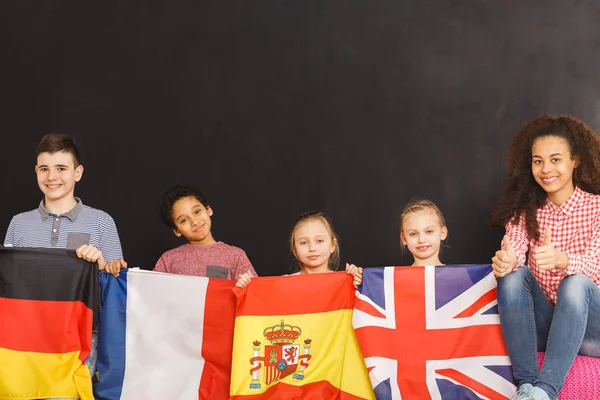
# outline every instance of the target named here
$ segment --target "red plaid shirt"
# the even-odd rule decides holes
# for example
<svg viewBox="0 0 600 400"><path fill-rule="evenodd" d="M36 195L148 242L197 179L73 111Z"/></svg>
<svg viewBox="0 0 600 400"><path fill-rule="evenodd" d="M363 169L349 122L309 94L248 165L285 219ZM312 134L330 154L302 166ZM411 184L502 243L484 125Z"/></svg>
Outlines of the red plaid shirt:
<svg viewBox="0 0 600 400"><path fill-rule="evenodd" d="M518 260L518 266L524 266L528 250L527 264L547 297L552 303L556 303L558 286L563 278L570 275L583 274L592 278L596 285L600 287L600 195L593 195L576 187L574 192L568 200L559 207L547 200L545 205L537 210L537 218L541 240L535 240L529 237L526 229L524 216L521 217L518 225L513 225L510 221L506 226L506 232L510 242L516 252ZM542 244L547 227L551 227L551 241L555 249L564 252L568 255L568 264L566 270L543 270L539 269L533 256L534 249Z"/></svg>

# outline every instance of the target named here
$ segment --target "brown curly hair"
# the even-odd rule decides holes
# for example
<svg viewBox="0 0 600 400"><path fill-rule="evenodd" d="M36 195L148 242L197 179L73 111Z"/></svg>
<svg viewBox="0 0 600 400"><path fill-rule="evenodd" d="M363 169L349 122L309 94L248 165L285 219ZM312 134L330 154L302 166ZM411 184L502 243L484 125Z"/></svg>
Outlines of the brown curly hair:
<svg viewBox="0 0 600 400"><path fill-rule="evenodd" d="M510 220L513 224L518 224L522 215L524 216L528 235L536 240L540 238L537 219L537 209L545 204L547 194L534 179L532 172L532 145L538 137L552 136L566 139L572 158L579 159L579 165L573 170L573 181L574 185L589 193L600 194L600 138L585 124L572 116L551 116L545 115L536 118L525 124L513 139L508 151L507 167L509 176L508 185L494 211L492 215L492 224L497 227L504 227Z"/></svg>

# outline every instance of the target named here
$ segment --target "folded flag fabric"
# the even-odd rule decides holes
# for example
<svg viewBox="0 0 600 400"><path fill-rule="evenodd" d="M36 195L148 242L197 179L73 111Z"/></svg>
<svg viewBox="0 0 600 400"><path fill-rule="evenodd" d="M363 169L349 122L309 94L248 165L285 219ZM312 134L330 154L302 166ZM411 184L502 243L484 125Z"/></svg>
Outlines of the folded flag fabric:
<svg viewBox="0 0 600 400"><path fill-rule="evenodd" d="M85 360L90 353L94 313L98 305L98 280L97 265L78 259L73 251L57 249L0 248L0 399L79 398L85 400L93 400L91 378Z"/></svg>
<svg viewBox="0 0 600 400"><path fill-rule="evenodd" d="M370 399L374 397L365 366L352 326L352 313L355 289L352 284L352 277L344 272L326 274L255 278L246 289L234 288L237 297L231 383L231 399Z"/></svg>
<svg viewBox="0 0 600 400"><path fill-rule="evenodd" d="M99 382L94 387L96 399L150 400L178 399L227 399L229 394L235 299L232 290L234 281L161 273L131 269L122 269L118 278L106 273L101 274L101 294L100 329L98 363Z"/></svg>
<svg viewBox="0 0 600 400"><path fill-rule="evenodd" d="M509 399L515 392L511 366L501 332L496 299L496 281L489 265L478 265L368 268L363 271L363 283L357 294L353 322L377 399Z"/></svg>

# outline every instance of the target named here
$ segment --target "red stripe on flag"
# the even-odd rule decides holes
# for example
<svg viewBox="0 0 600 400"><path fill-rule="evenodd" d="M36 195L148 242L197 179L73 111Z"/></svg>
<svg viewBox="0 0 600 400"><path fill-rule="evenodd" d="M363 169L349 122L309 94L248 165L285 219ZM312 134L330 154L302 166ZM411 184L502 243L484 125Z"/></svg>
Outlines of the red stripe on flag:
<svg viewBox="0 0 600 400"><path fill-rule="evenodd" d="M477 313L484 306L488 304L492 301L496 299L497 295L497 290L495 286L493 289L492 289L482 296L474 303L469 307L457 315L456 314L456 318L464 318L471 317Z"/></svg>
<svg viewBox="0 0 600 400"><path fill-rule="evenodd" d="M273 385L261 394L230 396L230 400L238 399L265 400L294 400L298 399L307 400L361 400L363 398L342 391L327 381L320 381L297 386L288 384L281 382Z"/></svg>
<svg viewBox="0 0 600 400"><path fill-rule="evenodd" d="M45 353L66 353L81 350L80 358L83 362L90 352L91 344L93 312L81 302L29 300L6 298L0 298L0 347L12 350Z"/></svg>
<svg viewBox="0 0 600 400"><path fill-rule="evenodd" d="M229 394L231 371L235 314L235 297L232 290L235 282L231 280L209 279L205 301L204 322L201 353L205 362L198 393L199 399L229 399Z"/></svg>
<svg viewBox="0 0 600 400"><path fill-rule="evenodd" d="M491 400L507 400L507 397L471 378L456 370L452 369L442 369L435 371L440 375L445 376L462 385Z"/></svg>
<svg viewBox="0 0 600 400"><path fill-rule="evenodd" d="M385 318L385 315L383 314L378 310L371 304L366 302L367 301L363 301L361 302L357 302L354 306L355 310L363 311L364 312L370 315L381 318Z"/></svg>
<svg viewBox="0 0 600 400"><path fill-rule="evenodd" d="M234 288L234 293L238 297L237 310L237 316L271 316L319 313L344 309L353 309L355 292L352 276L343 271L338 273L310 274L294 276L254 278L246 289ZM297 294L297 301L291 302L282 302L282 298L289 298L290 294Z"/></svg>

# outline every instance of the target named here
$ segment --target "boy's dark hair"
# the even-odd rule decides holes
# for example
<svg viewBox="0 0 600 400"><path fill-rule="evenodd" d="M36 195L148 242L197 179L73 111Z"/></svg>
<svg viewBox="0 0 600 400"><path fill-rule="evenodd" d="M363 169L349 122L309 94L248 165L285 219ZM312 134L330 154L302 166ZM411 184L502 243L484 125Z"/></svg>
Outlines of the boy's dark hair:
<svg viewBox="0 0 600 400"><path fill-rule="evenodd" d="M76 168L81 164L79 152L72 138L63 134L56 133L52 133L44 136L38 144L36 156L38 156L42 153L48 153L52 154L63 151L72 155L74 162L74 167Z"/></svg>
<svg viewBox="0 0 600 400"><path fill-rule="evenodd" d="M501 198L492 214L492 222L494 226L503 227L509 222L516 224L524 217L528 235L536 240L540 237L537 219L537 209L543 206L547 198L547 194L534 179L531 168L532 162L532 146L535 140L541 137L549 136L563 138L568 144L571 157L579 159L579 166L573 170L573 184L585 191L594 194L600 194L600 138L585 124L576 118L564 115L557 117L546 115L533 119L523 126L514 138L508 150L508 166L509 182Z"/></svg>
<svg viewBox="0 0 600 400"><path fill-rule="evenodd" d="M204 196L199 189L190 186L182 185L175 185L164 192L161 204L160 211L162 220L169 228L174 229L176 228L172 216L172 208L175 202L183 198L191 196L195 198L206 207L209 206Z"/></svg>

